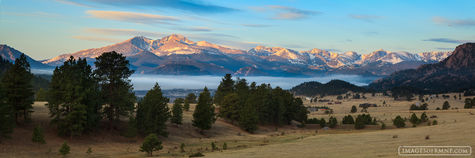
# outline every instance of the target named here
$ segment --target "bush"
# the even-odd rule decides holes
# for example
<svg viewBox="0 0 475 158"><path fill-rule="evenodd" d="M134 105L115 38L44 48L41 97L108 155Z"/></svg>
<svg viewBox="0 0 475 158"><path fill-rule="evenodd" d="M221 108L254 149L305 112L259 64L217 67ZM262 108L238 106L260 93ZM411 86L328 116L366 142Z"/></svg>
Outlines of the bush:
<svg viewBox="0 0 475 158"><path fill-rule="evenodd" d="M425 103L423 104L419 106L418 106L414 104L411 105L410 110L428 110L428 105L429 104Z"/></svg>
<svg viewBox="0 0 475 158"><path fill-rule="evenodd" d="M383 123L382 122L381 127L382 130L386 129L386 127L385 123Z"/></svg>
<svg viewBox="0 0 475 158"><path fill-rule="evenodd" d="M213 141L211 144L212 151L218 150L218 149L215 143Z"/></svg>
<svg viewBox="0 0 475 158"><path fill-rule="evenodd" d="M145 139L141 147L140 146L140 151L142 152L146 152L148 156L153 156L153 151L157 151L163 149L162 142L158 140L158 138L156 134L149 134Z"/></svg>
<svg viewBox="0 0 475 158"><path fill-rule="evenodd" d="M475 102L475 97L473 100L469 98L467 98L465 99L465 103L464 107L465 109L469 109L473 107Z"/></svg>
<svg viewBox="0 0 475 158"><path fill-rule="evenodd" d="M348 116L344 116L342 122L342 124L354 124L355 123L354 118L350 115L346 115Z"/></svg>
<svg viewBox="0 0 475 158"><path fill-rule="evenodd" d="M222 149L225 150L227 150L227 143L225 142L224 141Z"/></svg>
<svg viewBox="0 0 475 158"><path fill-rule="evenodd" d="M180 152L182 152L182 153L186 151L184 149L185 145L184 143L181 143L180 148Z"/></svg>
<svg viewBox="0 0 475 158"><path fill-rule="evenodd" d="M36 128L35 126L32 137L32 142L38 143L40 144L44 144L47 142L44 140L44 136L43 131L41 127L37 126Z"/></svg>
<svg viewBox="0 0 475 158"><path fill-rule="evenodd" d="M188 156L190 157L203 157L204 155L200 152L196 152L198 153L194 153L190 155Z"/></svg>
<svg viewBox="0 0 475 158"><path fill-rule="evenodd" d="M90 146L86 152L89 156L92 152L92 148Z"/></svg>
<svg viewBox="0 0 475 158"><path fill-rule="evenodd" d="M65 142L64 142L59 150L59 153L63 156L65 156L70 153L70 149L69 145Z"/></svg>
<svg viewBox="0 0 475 158"><path fill-rule="evenodd" d="M405 121L402 117L398 115L399 116L395 116L397 117L393 120L393 124L398 128L406 127L405 126Z"/></svg>
<svg viewBox="0 0 475 158"><path fill-rule="evenodd" d="M437 125L438 124L437 120L433 120L432 125Z"/></svg>

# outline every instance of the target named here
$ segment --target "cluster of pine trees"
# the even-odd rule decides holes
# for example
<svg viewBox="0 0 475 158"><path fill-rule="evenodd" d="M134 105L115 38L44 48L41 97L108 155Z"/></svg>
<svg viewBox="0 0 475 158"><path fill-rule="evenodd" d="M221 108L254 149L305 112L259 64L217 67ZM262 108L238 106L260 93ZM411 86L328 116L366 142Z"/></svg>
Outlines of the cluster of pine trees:
<svg viewBox="0 0 475 158"><path fill-rule="evenodd" d="M24 54L23 54L18 58L16 59L13 65L6 60L0 59L0 65L4 66L1 71L0 94L0 142L2 138L9 137L9 135L17 124L24 123L30 121L30 118L32 110L32 106L34 98L33 87L31 83L33 76L30 70L30 66Z"/></svg>
<svg viewBox="0 0 475 158"><path fill-rule="evenodd" d="M256 130L258 124L264 124L279 125L288 124L293 120L303 122L307 119L308 110L303 105L301 98L296 98L289 92L279 87L273 88L268 84L262 84L257 87L255 81L249 85L245 79L241 79L233 80L231 74L226 74L219 85L214 97L214 102L219 108L218 116L240 126L243 129L247 131L252 132Z"/></svg>

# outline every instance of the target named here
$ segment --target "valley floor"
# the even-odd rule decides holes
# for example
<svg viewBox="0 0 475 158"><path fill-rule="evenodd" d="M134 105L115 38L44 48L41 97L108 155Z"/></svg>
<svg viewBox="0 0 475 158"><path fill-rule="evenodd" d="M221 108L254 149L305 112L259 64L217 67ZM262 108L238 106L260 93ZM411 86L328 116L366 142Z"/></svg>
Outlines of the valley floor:
<svg viewBox="0 0 475 158"><path fill-rule="evenodd" d="M438 120L438 125L429 126L425 123L413 128L410 123L406 121L406 128L396 129L390 121L397 115L408 118L413 111L408 111L410 104L418 101L395 101L390 97L377 96L366 99L344 99L341 104L328 105L327 103L316 103L304 102L308 106L327 106L335 110L333 115L341 122L342 117L349 114L352 104L357 106L361 103L373 103L381 105L384 100L388 106L369 107L368 112L387 125L387 129L381 130L379 125L369 126L362 130L354 130L352 126L343 125L333 129L324 130L314 125L308 125L304 128L298 128L290 126L276 128L271 126L262 127L254 134L249 134L222 120L218 120L211 130L207 131L204 136L200 134L191 125L192 110L184 113L184 125L168 125L169 137L161 137L164 147L161 151L154 153L154 156L163 157L187 157L192 153L200 151L207 157L299 157L398 157L397 152L398 147L402 145L440 145L475 146L475 109L463 109L464 98L460 99L451 98L447 99L440 98L429 101L429 110L425 111L429 117L437 116L429 120ZM34 105L33 122L26 125L21 125L16 128L11 138L0 143L0 157L60 157L58 150L63 142L67 141L71 148L71 154L67 157L145 157L145 154L138 151L143 139L142 137L127 138L122 136L116 131L101 130L91 134L73 138L57 136L54 128L49 123L48 112L44 102L36 102ZM38 125L42 126L45 130L45 139L47 144L40 145L31 142L32 129ZM323 118L327 120L330 115L319 112L312 112L309 117ZM446 99L454 109L446 110L435 110L436 106L440 108ZM215 142L219 149L218 151L211 151L211 142ZM185 143L185 153L180 152L179 147L181 143ZM89 147L92 148L93 153L89 155L85 153ZM336 100L336 96L329 96L324 99ZM222 150L222 146L226 142L228 150ZM415 111L419 117L422 111ZM352 115L360 114L359 112Z"/></svg>

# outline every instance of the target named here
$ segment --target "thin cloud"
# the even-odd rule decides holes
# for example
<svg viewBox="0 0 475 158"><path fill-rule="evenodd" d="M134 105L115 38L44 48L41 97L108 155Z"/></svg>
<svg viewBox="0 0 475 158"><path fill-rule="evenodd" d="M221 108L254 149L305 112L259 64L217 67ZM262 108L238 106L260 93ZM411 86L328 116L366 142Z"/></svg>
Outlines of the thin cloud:
<svg viewBox="0 0 475 158"><path fill-rule="evenodd" d="M165 36L166 36L166 34L154 32L146 31L141 31L133 29L118 29L100 28L89 28L82 30L86 33L97 34L105 35L120 36L127 36L131 37L136 36L143 36L151 38L159 38Z"/></svg>
<svg viewBox="0 0 475 158"><path fill-rule="evenodd" d="M131 8L129 7L148 8L159 8L174 9L188 12L199 13L224 13L238 11L238 9L231 8L212 4L208 3L204 3L200 1L194 0L58 0L64 3L68 3L77 5L77 4L89 6L102 5L108 5L113 6Z"/></svg>
<svg viewBox="0 0 475 158"><path fill-rule="evenodd" d="M314 15L321 14L321 12L317 11L305 10L292 7L283 6L277 5L268 5L270 6L260 7L251 7L253 10L261 12L271 11L274 15L270 18L272 19L281 20L295 20L309 18L309 17Z"/></svg>
<svg viewBox="0 0 475 158"><path fill-rule="evenodd" d="M458 44L463 43L472 42L474 41L466 40L459 40L447 38L433 38L424 40L423 41L437 42L442 43L447 43Z"/></svg>
<svg viewBox="0 0 475 158"><path fill-rule="evenodd" d="M475 20L473 19L461 19L453 20L442 17L433 17L433 22L437 24L446 25L450 27L475 27Z"/></svg>
<svg viewBox="0 0 475 158"><path fill-rule="evenodd" d="M368 22L374 22L374 21L382 18L384 18L380 16L370 15L355 14L351 14L347 16L349 16L349 17L354 19L363 21Z"/></svg>
<svg viewBox="0 0 475 158"><path fill-rule="evenodd" d="M173 24L169 22L173 22L180 21L178 18L170 16L166 16L153 14L149 14L132 12L112 11L111 11L89 10L85 12L95 18L103 19L120 21L136 23L147 24Z"/></svg>
<svg viewBox="0 0 475 158"><path fill-rule="evenodd" d="M181 28L175 28L173 29L185 31L200 32L208 32L212 31L212 29L207 27L185 27Z"/></svg>
<svg viewBox="0 0 475 158"><path fill-rule="evenodd" d="M92 6L85 4L72 1L66 0L54 0L60 3L71 5L82 7L92 7Z"/></svg>
<svg viewBox="0 0 475 158"><path fill-rule="evenodd" d="M454 48L437 48L435 49L447 51L454 50Z"/></svg>
<svg viewBox="0 0 475 158"><path fill-rule="evenodd" d="M242 26L249 27L258 28L271 27L272 25L258 24L241 24Z"/></svg>
<svg viewBox="0 0 475 158"><path fill-rule="evenodd" d="M90 41L99 42L103 42L116 43L121 41L121 39L111 38L98 37L94 36L72 36L72 38L77 39Z"/></svg>

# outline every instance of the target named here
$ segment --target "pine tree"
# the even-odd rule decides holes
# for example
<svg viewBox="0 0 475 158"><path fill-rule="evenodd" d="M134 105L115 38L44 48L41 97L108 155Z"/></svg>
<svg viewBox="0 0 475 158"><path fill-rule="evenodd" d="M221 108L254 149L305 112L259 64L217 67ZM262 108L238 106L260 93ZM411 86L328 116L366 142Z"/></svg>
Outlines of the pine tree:
<svg viewBox="0 0 475 158"><path fill-rule="evenodd" d="M354 124L355 122L354 123L354 118L350 115L346 116L345 115L342 121L342 124Z"/></svg>
<svg viewBox="0 0 475 158"><path fill-rule="evenodd" d="M103 110L105 116L109 121L109 128L114 127L114 122L117 122L121 116L127 116L134 109L135 97L133 92L133 88L128 78L132 75L134 71L129 69L130 64L126 57L121 54L117 53L114 51L104 53L96 58L95 64L96 68L94 71L95 76L98 80L102 91L102 96L106 105Z"/></svg>
<svg viewBox="0 0 475 158"><path fill-rule="evenodd" d="M50 121L57 126L59 135L67 135L71 136L80 135L87 131L90 131L96 128L101 118L100 110L102 104L100 96L99 84L93 75L91 66L87 64L86 59L80 59L76 60L71 56L62 66L55 68L51 81L47 97L48 105L47 105L50 112L50 117L54 118Z"/></svg>
<svg viewBox="0 0 475 158"><path fill-rule="evenodd" d="M235 93L229 93L231 94L226 95L220 106L219 113L219 117L229 120L230 120L233 122L237 120L239 120L239 109L241 109L242 108L239 96Z"/></svg>
<svg viewBox="0 0 475 158"><path fill-rule="evenodd" d="M397 117L393 120L393 124L398 128L405 127L405 121L402 117L398 115L399 116L395 116Z"/></svg>
<svg viewBox="0 0 475 158"><path fill-rule="evenodd" d="M336 127L336 126L338 122L336 118L332 116L329 118L329 120L328 124L330 128L332 128Z"/></svg>
<svg viewBox="0 0 475 158"><path fill-rule="evenodd" d="M190 110L190 105L189 101L185 99L183 107L183 110L188 111Z"/></svg>
<svg viewBox="0 0 475 158"><path fill-rule="evenodd" d="M213 103L212 99L208 90L206 86L203 91L203 92L200 93L197 104L195 110L193 114L193 118L192 125L200 129L200 133L203 133L203 130L207 130L211 128L212 124L216 121L214 110L215 109L212 103Z"/></svg>
<svg viewBox="0 0 475 158"><path fill-rule="evenodd" d="M420 121L418 117L417 117L415 113L414 112L411 116L410 121L413 125L414 126L420 123Z"/></svg>
<svg viewBox="0 0 475 158"><path fill-rule="evenodd" d="M322 128L326 126L326 122L324 118L321 118L319 122L321 128Z"/></svg>
<svg viewBox="0 0 475 158"><path fill-rule="evenodd" d="M473 99L467 98L465 99L465 103L464 107L465 109L469 109L472 108L473 104L472 106L472 102L475 102L471 100Z"/></svg>
<svg viewBox="0 0 475 158"><path fill-rule="evenodd" d="M195 94L194 93L190 93L186 96L185 101L186 102L187 101L189 103L196 103L196 98L197 98Z"/></svg>
<svg viewBox="0 0 475 158"><path fill-rule="evenodd" d="M185 100L181 98L177 98L176 100L175 98L174 104L172 108L172 113L171 122L177 124L182 124L183 116L183 109L182 105L184 101Z"/></svg>
<svg viewBox="0 0 475 158"><path fill-rule="evenodd" d="M420 117L420 122L427 122L428 120L428 118L425 112L423 112Z"/></svg>
<svg viewBox="0 0 475 158"><path fill-rule="evenodd" d="M445 101L443 104L442 109L445 110L449 109L450 107L450 103L449 105L448 101Z"/></svg>
<svg viewBox="0 0 475 158"><path fill-rule="evenodd" d="M11 134L15 125L14 114L14 113L13 109L11 105L6 103L6 98L3 89L3 87L0 83L0 143L3 138L9 138L10 136L10 132Z"/></svg>
<svg viewBox="0 0 475 158"><path fill-rule="evenodd" d="M30 118L31 109L33 109L32 105L34 100L34 96L33 87L31 83L33 76L30 71L30 66L24 54L21 54L20 58L15 59L15 63L11 68L6 71L2 78L3 87L5 92L4 93L6 97L6 104L11 106L12 108L16 124L19 123L19 117L23 116L24 121L28 121Z"/></svg>
<svg viewBox="0 0 475 158"><path fill-rule="evenodd" d="M144 97L142 101L138 104L136 120L137 120L137 129L144 135L146 135L154 133L158 135L166 136L169 134L166 130L166 121L170 118L170 114L168 106L169 99L163 96L160 86L156 83L154 87L150 90L147 93Z"/></svg>
<svg viewBox="0 0 475 158"><path fill-rule="evenodd" d="M47 142L44 139L43 129L41 127L37 126L36 128L35 126L32 136L32 142L33 142L41 144L45 144Z"/></svg>
<svg viewBox="0 0 475 158"><path fill-rule="evenodd" d="M352 113L356 113L357 111L357 109L355 105L353 105L350 112Z"/></svg>
<svg viewBox="0 0 475 158"><path fill-rule="evenodd" d="M146 152L148 156L153 156L153 151L158 151L162 149L163 149L162 142L158 139L157 135L152 133L153 134L149 134L144 140L144 141L140 147L140 151L142 152Z"/></svg>
<svg viewBox="0 0 475 158"><path fill-rule="evenodd" d="M245 104L243 108L240 109L239 126L243 129L251 133L253 133L256 129L257 131L257 125L259 120L258 117L257 109L253 105L248 103L249 104Z"/></svg>
<svg viewBox="0 0 475 158"><path fill-rule="evenodd" d="M64 157L70 153L70 146L66 143L68 142L64 142L59 150L59 153Z"/></svg>
<svg viewBox="0 0 475 158"><path fill-rule="evenodd" d="M234 92L234 82L232 79L232 78L231 74L226 74L222 79L222 80L219 85L215 93L214 98L214 103L219 106L220 104L221 106L224 100L224 97L229 94Z"/></svg>
<svg viewBox="0 0 475 158"><path fill-rule="evenodd" d="M367 120L365 116L366 116L364 113L363 115L359 115L356 117L355 124L355 129L361 129L365 128L366 123L367 125Z"/></svg>

